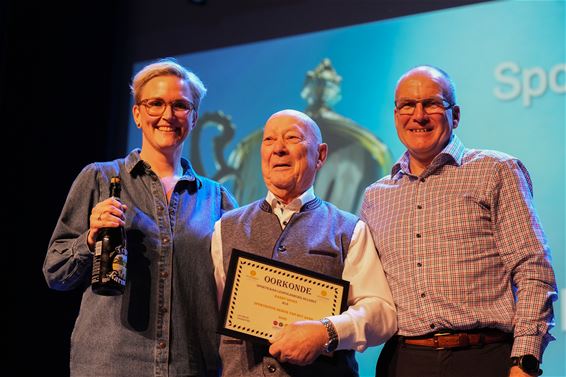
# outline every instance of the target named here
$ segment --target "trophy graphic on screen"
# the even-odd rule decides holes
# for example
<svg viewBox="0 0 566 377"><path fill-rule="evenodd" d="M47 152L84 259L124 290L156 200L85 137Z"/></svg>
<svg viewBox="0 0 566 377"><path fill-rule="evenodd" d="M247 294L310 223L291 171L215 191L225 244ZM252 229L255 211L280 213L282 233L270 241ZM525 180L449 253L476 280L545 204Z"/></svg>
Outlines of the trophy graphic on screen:
<svg viewBox="0 0 566 377"><path fill-rule="evenodd" d="M307 72L301 95L307 104L305 111L319 126L324 140L330 147L327 162L317 175L315 183L315 193L321 198L334 204L341 209L357 213L360 205L365 187L388 173L392 164L391 155L387 146L372 133L354 121L335 112L332 107L341 99L340 84L342 80L333 67L330 60L325 58L315 69ZM222 111L204 113L200 118L191 138L190 160L198 172L204 172L199 144L203 128L213 126L221 132L213 139L213 153L216 172L210 177L225 184L236 197L241 206L266 196L266 189L262 179L260 151L262 136L261 125L257 130L241 140L229 154L228 161L224 159L226 145L230 142L234 135L235 126L230 117Z"/></svg>

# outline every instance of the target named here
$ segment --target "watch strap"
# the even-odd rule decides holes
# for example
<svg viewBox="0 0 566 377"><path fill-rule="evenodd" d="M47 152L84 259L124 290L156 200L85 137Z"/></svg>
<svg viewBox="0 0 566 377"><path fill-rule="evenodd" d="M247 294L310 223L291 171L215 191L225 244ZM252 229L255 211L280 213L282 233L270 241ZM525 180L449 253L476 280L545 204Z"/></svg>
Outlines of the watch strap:
<svg viewBox="0 0 566 377"><path fill-rule="evenodd" d="M337 348L338 344L338 337L337 332L333 323L327 318L322 318L320 321L325 327L327 331L328 336L329 340L325 343L323 347L323 351L328 353L332 352Z"/></svg>
<svg viewBox="0 0 566 377"><path fill-rule="evenodd" d="M525 355L517 357L512 357L511 360L513 366L517 366L526 373L531 375L540 376L544 372L540 368L540 363L537 358L533 355Z"/></svg>

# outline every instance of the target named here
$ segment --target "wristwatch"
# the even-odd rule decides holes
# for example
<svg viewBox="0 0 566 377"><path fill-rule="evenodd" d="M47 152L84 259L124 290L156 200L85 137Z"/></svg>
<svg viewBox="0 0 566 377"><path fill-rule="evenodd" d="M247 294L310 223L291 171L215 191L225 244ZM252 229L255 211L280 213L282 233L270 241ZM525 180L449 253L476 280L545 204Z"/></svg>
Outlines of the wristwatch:
<svg viewBox="0 0 566 377"><path fill-rule="evenodd" d="M518 366L526 373L537 376L541 375L542 371L539 367L540 363L534 355L528 354L518 357L512 357L512 366Z"/></svg>
<svg viewBox="0 0 566 377"><path fill-rule="evenodd" d="M335 328L332 322L327 318L322 318L320 321L326 328L328 334L329 340L325 343L323 347L323 351L329 353L333 352L337 347L338 345L338 336Z"/></svg>

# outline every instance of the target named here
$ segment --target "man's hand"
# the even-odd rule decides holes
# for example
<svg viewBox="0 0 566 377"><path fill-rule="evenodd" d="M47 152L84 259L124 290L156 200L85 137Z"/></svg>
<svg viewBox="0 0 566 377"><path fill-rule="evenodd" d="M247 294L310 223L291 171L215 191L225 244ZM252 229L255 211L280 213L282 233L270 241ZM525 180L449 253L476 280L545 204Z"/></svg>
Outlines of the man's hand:
<svg viewBox="0 0 566 377"><path fill-rule="evenodd" d="M519 366L512 366L510 370L509 377L537 377L538 375L536 374L532 375L528 374L522 370Z"/></svg>
<svg viewBox="0 0 566 377"><path fill-rule="evenodd" d="M324 345L328 340L328 335L325 327L320 321L297 321L285 327L269 341L272 343L269 349L270 354L281 362L286 362L299 365L306 365L310 364L321 354Z"/></svg>

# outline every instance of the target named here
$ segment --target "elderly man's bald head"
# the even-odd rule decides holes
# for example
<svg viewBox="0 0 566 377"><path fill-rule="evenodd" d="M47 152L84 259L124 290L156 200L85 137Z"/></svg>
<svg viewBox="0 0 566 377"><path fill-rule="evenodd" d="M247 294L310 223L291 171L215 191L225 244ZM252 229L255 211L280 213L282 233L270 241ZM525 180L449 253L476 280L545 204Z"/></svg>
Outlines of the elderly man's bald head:
<svg viewBox="0 0 566 377"><path fill-rule="evenodd" d="M290 109L286 109L277 112L271 115L267 122L268 122L273 118L285 116L289 117L293 117L297 119L302 121L306 128L311 134L314 138L313 140L318 144L322 143L322 137L320 129L316 122L306 114L302 112L296 110Z"/></svg>
<svg viewBox="0 0 566 377"><path fill-rule="evenodd" d="M287 109L274 113L265 124L261 149L262 167L262 174L267 187L271 192L286 203L301 195L313 185L317 171L323 166L327 156L327 145L323 143L319 127L310 117L299 111Z"/></svg>

